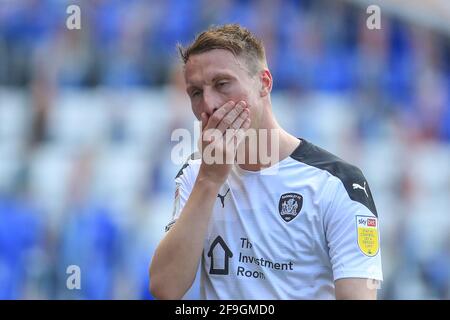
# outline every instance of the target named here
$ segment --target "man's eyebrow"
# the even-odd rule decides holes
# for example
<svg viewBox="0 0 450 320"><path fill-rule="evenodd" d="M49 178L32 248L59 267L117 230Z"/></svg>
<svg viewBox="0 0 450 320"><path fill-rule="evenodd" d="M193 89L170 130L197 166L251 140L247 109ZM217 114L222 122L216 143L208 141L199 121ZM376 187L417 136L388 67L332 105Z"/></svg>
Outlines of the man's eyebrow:
<svg viewBox="0 0 450 320"><path fill-rule="evenodd" d="M231 79L235 78L230 74L226 73L220 73L216 75L215 75L213 79L212 78L212 82L214 82L218 80L219 79L224 78Z"/></svg>
<svg viewBox="0 0 450 320"><path fill-rule="evenodd" d="M230 79L234 79L236 78L232 75L227 73L222 72L215 75L211 81L213 83L220 79L225 79L223 78ZM197 85L193 84L187 84L186 88L186 92L188 93L193 90L196 89L200 89Z"/></svg>

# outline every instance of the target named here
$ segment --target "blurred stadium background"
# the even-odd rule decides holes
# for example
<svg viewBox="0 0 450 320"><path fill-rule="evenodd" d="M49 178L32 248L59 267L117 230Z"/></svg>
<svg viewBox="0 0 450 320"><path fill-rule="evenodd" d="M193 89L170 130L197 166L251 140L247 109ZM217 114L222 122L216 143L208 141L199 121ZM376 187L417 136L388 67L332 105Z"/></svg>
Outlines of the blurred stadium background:
<svg viewBox="0 0 450 320"><path fill-rule="evenodd" d="M291 132L326 148L362 168L371 185L380 216L384 278L380 299L450 299L450 2L446 0L422 1L252 0L109 0L72 1L46 0L0 0L0 299L151 299L148 289L148 264L172 212L173 178L180 167L170 162L172 129L183 127L193 131L193 118L183 85L175 48L176 42L187 43L199 31L212 24L239 22L263 38L274 79L273 105L280 122ZM81 30L67 30L66 9L72 3L81 7ZM377 3L381 8L381 30L368 30L366 7ZM66 269L70 264L81 267L81 290L68 290ZM197 282L185 297L198 298Z"/></svg>

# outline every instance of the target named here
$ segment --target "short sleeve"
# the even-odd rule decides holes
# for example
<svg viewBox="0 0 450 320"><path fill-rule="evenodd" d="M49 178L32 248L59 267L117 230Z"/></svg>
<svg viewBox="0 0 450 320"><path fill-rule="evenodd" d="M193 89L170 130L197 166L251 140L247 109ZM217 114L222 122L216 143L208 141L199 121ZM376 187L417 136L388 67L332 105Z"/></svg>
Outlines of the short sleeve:
<svg viewBox="0 0 450 320"><path fill-rule="evenodd" d="M330 261L332 266L334 280L345 278L365 278L383 281L382 272L378 216L374 204L368 184L364 177L361 174L361 178L346 188L339 178L333 176L327 187L327 192L331 202L326 211L324 218L324 227L329 250ZM367 204L367 203L373 203L372 211ZM365 199L361 201L351 199Z"/></svg>

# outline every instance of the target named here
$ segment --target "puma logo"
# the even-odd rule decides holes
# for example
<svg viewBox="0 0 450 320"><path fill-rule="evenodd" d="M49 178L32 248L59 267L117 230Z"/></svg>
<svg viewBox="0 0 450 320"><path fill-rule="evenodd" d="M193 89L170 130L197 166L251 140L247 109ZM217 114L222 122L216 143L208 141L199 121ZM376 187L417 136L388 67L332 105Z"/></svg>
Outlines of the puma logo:
<svg viewBox="0 0 450 320"><path fill-rule="evenodd" d="M352 186L354 190L359 189L363 190L368 198L368 194L366 188L366 182L364 182L364 187L363 187L359 184L355 183L354 182Z"/></svg>
<svg viewBox="0 0 450 320"><path fill-rule="evenodd" d="M224 201L226 196L230 190L230 188L228 188L227 192L223 196L219 194L217 194L217 197L219 197L221 201L222 206L224 209Z"/></svg>

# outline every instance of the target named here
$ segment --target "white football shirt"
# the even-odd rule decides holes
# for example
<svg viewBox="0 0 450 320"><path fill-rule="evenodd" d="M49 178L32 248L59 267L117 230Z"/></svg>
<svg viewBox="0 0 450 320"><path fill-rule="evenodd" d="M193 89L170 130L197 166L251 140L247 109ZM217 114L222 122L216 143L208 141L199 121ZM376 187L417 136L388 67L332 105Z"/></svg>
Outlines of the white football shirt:
<svg viewBox="0 0 450 320"><path fill-rule="evenodd" d="M377 211L367 181L360 170L337 157L301 138L301 143L291 155L272 167L256 172L244 170L236 164L217 196L204 243L204 248L201 260L201 299L335 299L334 281L343 278L364 278L382 280L381 262ZM176 178L175 204L172 221L166 227L167 232L181 213L196 180L201 161L193 155L182 168Z"/></svg>

